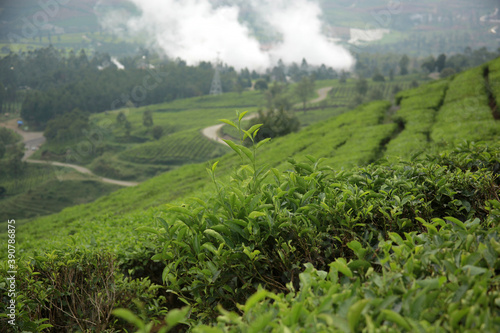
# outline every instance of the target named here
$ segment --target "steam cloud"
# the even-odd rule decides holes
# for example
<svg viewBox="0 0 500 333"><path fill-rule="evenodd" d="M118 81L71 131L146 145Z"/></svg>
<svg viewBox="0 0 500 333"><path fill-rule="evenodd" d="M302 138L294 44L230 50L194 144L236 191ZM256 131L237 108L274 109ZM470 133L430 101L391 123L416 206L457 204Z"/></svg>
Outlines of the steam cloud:
<svg viewBox="0 0 500 333"><path fill-rule="evenodd" d="M273 65L281 58L285 63L300 62L304 58L312 65L326 65L338 69L347 69L355 63L349 52L342 47L329 42L321 32L321 10L318 4L309 0L275 0L271 1L261 0L240 1L194 0L128 0L138 8L140 15L132 17L124 12L112 11L103 16L101 23L103 27L119 34L130 34L136 36L144 36L150 44L157 47L170 57L184 59L189 65L204 61L212 61L218 57L224 62L238 69L247 68L260 71ZM281 37L281 41L267 51L262 50L256 38L252 36L251 27L238 19L242 8L255 14L256 20Z"/></svg>

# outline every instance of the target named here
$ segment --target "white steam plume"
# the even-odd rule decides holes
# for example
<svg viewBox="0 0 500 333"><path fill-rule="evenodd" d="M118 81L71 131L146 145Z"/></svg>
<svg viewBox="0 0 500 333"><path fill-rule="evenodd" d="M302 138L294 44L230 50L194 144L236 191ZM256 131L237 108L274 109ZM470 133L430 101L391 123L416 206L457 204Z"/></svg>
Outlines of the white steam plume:
<svg viewBox="0 0 500 333"><path fill-rule="evenodd" d="M321 34L321 24L319 17L321 14L321 9L318 4L305 0L286 1L284 0L278 1L274 0L270 5L259 6L261 13L268 23L275 28L275 30L282 34L283 41L275 48L270 50L270 54L275 62L278 59L282 59L284 63L300 62L304 57L309 64L319 65L324 64L336 68L348 68L352 66L354 61L350 53L344 48L329 42L325 36Z"/></svg>
<svg viewBox="0 0 500 333"><path fill-rule="evenodd" d="M320 8L318 4L309 0L275 1L255 0L245 2L234 0L215 5L216 0L128 0L139 9L140 15L132 17L121 12L113 11L105 15L101 21L104 28L110 29L117 33L126 33L134 35L147 36L148 42L157 47L170 57L183 59L189 64L194 64L200 61L212 61L219 57L223 62L240 69L245 67L260 71L273 65L281 58L285 63L300 62L304 58L312 65L324 64L338 69L352 67L354 60L347 50L330 42L321 33ZM282 36L282 42L267 51L262 51L258 41L252 36L249 28L238 20L240 6L245 6L259 15L259 20L265 23L267 27Z"/></svg>

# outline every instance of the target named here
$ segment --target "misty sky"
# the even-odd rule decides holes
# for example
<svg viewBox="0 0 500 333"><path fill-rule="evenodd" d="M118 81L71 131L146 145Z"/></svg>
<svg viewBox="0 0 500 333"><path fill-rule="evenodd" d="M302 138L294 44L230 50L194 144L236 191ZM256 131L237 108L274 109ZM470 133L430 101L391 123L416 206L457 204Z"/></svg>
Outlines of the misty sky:
<svg viewBox="0 0 500 333"><path fill-rule="evenodd" d="M349 52L342 47L329 42L321 32L321 7L313 0L275 0L271 1L259 0L238 1L182 0L128 0L138 8L140 15L134 17L123 11L116 10L108 12L100 20L103 27L117 34L129 34L135 36L146 36L147 42L170 57L183 59L189 64L195 64L200 61L213 61L219 56L220 60L238 69L245 68L262 70L275 64L280 58L286 63L296 62L300 63L304 57L309 64L318 65L323 64L338 69L351 67L354 61ZM257 20L282 38L282 42L265 51L261 49L259 42L252 36L250 28L244 23L240 23L238 18L243 5L246 11L255 12Z"/></svg>

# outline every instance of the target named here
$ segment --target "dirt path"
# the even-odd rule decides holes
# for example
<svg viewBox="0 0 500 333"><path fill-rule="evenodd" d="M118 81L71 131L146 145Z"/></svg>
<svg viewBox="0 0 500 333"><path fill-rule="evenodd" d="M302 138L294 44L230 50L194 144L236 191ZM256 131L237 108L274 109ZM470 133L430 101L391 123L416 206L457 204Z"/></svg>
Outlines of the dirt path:
<svg viewBox="0 0 500 333"><path fill-rule="evenodd" d="M328 94L328 92L333 88L331 87L325 87L317 90L317 92L319 96L316 98L308 102L311 103L317 103L327 98Z"/></svg>
<svg viewBox="0 0 500 333"><path fill-rule="evenodd" d="M218 134L219 130L226 124L222 123L204 128L201 132L205 137L211 140L227 145L221 138ZM317 103L327 98L328 93L333 87L325 87L317 90L319 96L312 100L308 103ZM256 117L258 114L253 114L244 118L244 120L248 120ZM295 107L300 107L303 105L299 102Z"/></svg>
<svg viewBox="0 0 500 333"><path fill-rule="evenodd" d="M205 128L201 130L202 135L211 140L227 145L218 135L218 131L226 124L224 124L224 123L211 126Z"/></svg>
<svg viewBox="0 0 500 333"><path fill-rule="evenodd" d="M211 126L205 128L201 131L203 135L209 139L225 145L227 145L218 134L219 130L225 125L227 124L224 123ZM253 118L257 117L257 113L254 113L243 118L242 121L247 120L253 119Z"/></svg>
<svg viewBox="0 0 500 333"><path fill-rule="evenodd" d="M58 162L53 161L31 160L26 160L26 162L40 164L42 164L72 168L81 173L89 175L98 180L107 183L119 185L128 187L137 185L140 183L112 179L99 176L95 175L92 171L84 167L77 165Z"/></svg>
<svg viewBox="0 0 500 333"><path fill-rule="evenodd" d="M96 175L90 170L84 167L77 165L52 161L32 160L27 159L33 154L38 147L46 141L45 137L43 136L43 132L27 132L17 127L17 121L20 119L13 119L6 122L0 123L1 126L11 129L23 137L23 142L27 148L23 157L23 161L30 163L42 164L65 167L71 168L81 173L89 175L103 182L128 187L140 184L136 182L131 182L112 179L107 178ZM31 149L35 147L35 150Z"/></svg>

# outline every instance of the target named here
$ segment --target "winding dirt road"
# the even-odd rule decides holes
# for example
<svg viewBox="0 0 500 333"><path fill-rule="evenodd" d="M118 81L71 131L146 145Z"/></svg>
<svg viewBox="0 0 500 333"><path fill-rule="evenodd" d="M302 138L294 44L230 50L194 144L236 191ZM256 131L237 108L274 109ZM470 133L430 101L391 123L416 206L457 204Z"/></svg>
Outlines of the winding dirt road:
<svg viewBox="0 0 500 333"><path fill-rule="evenodd" d="M325 87L317 90L318 96L318 97L308 102L311 103L317 103L327 98L328 94L328 92L333 88L331 87ZM300 106L301 104L299 103L298 105Z"/></svg>
<svg viewBox="0 0 500 333"><path fill-rule="evenodd" d="M49 165L71 168L81 173L89 175L104 183L116 184L117 185L129 187L138 185L140 183L112 179L103 177L96 175L90 170L84 167L78 165L58 162L53 161L33 160L28 159L35 151L38 147L46 141L45 137L43 136L43 132L27 132L17 127L17 121L20 119L13 119L8 121L0 123L0 126L12 129L23 137L23 142L27 148L23 157L24 162Z"/></svg>
<svg viewBox="0 0 500 333"><path fill-rule="evenodd" d="M86 174L103 182L128 187L137 185L140 183L112 179L103 177L96 175L90 170L84 167L77 165L52 161L30 160L28 158L35 153L36 149L46 141L43 132L27 132L17 127L17 121L20 119L12 119L4 122L0 122L0 126L11 129L22 136L26 149L22 160L30 163L43 164L64 167L71 168L81 173ZM204 128L201 132L207 138L223 144L226 144L218 135L219 130L226 124L218 124ZM317 90L318 97L310 101L310 103L316 103L323 100L327 97L328 91L333 87L325 87ZM257 114L252 114L245 117L244 120L249 120L257 116Z"/></svg>
<svg viewBox="0 0 500 333"><path fill-rule="evenodd" d="M225 145L227 145L218 134L219 130L226 124L222 123L204 128L201 132L205 137L209 139ZM325 87L317 90L318 97L314 99L309 101L309 103L317 103L327 98L328 93L333 87ZM245 117L244 120L249 120L256 117L258 115L255 113ZM297 107L302 107L302 103L299 103L294 106Z"/></svg>

